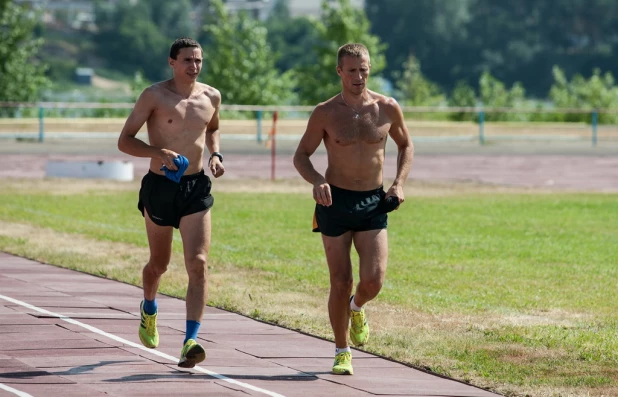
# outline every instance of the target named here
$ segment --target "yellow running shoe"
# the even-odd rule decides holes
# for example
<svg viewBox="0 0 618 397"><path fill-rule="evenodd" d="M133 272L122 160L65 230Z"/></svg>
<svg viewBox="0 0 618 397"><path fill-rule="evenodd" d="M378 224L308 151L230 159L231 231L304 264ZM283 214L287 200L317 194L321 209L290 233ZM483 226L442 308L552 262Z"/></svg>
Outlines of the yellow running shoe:
<svg viewBox="0 0 618 397"><path fill-rule="evenodd" d="M368 341L369 337L369 329L365 313L365 309L363 307L360 312L351 310L351 325L349 330L349 334L351 342L357 347L362 346Z"/></svg>
<svg viewBox="0 0 618 397"><path fill-rule="evenodd" d="M139 330L139 338L143 345L149 348L156 348L159 343L159 335L157 330L156 323L157 313L149 315L144 312L143 307L144 302L142 301L140 305L141 319Z"/></svg>
<svg viewBox="0 0 618 397"><path fill-rule="evenodd" d="M184 345L181 351L181 355L178 364L179 367L186 368L193 368L197 364L205 360L206 354L204 348L193 339L189 339Z"/></svg>
<svg viewBox="0 0 618 397"><path fill-rule="evenodd" d="M333 374L342 375L353 375L352 358L351 352L341 352L335 356L334 364L332 370Z"/></svg>

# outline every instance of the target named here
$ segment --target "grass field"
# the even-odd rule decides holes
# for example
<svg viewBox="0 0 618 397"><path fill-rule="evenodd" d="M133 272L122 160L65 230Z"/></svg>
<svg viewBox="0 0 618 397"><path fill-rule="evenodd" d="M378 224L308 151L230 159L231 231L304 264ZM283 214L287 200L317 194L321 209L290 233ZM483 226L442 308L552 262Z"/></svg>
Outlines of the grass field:
<svg viewBox="0 0 618 397"><path fill-rule="evenodd" d="M409 184L406 203L389 218L390 257L386 283L379 297L366 308L373 334L367 350L508 395L517 396L618 396L618 330L617 299L618 195L541 192L469 186L419 186ZM319 235L310 232L313 203L308 186L294 182L232 181L214 184L213 239L210 260L210 304L331 339L327 314L328 274ZM136 209L137 184L87 183L80 181L24 181L0 180L0 250L130 283L141 285L141 268L147 259L147 244L141 216ZM176 233L171 269L164 277L161 292L183 298L186 284L179 238Z"/></svg>

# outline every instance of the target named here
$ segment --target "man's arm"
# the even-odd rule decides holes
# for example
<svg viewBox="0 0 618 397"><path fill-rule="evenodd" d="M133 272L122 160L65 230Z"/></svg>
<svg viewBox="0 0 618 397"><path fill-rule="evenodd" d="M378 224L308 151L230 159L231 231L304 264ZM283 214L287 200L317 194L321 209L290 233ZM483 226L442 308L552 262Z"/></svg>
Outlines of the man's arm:
<svg viewBox="0 0 618 397"><path fill-rule="evenodd" d="M322 141L324 137L324 114L323 105L318 105L314 110L311 115L308 122L307 128L296 150L293 161L296 169L303 178L314 186L313 191L313 195L316 202L321 205L330 206L332 202L330 187L323 176L315 170L310 158Z"/></svg>
<svg viewBox="0 0 618 397"><path fill-rule="evenodd" d="M156 105L156 99L151 86L143 91L126 121L118 140L118 149L123 152L136 157L141 157L160 158L163 164L169 169L176 170L177 168L173 161L177 154L167 149L160 149L147 144L141 140L136 138L136 135L150 116Z"/></svg>
<svg viewBox="0 0 618 397"><path fill-rule="evenodd" d="M404 201L404 197L403 186L408 177L414 154L414 146L404 121L403 113L398 103L393 98L389 98L386 104L386 108L392 122L389 134L398 147L397 168L396 177L392 185L385 197L393 196L397 196L400 203Z"/></svg>
<svg viewBox="0 0 618 397"><path fill-rule="evenodd" d="M211 119L208 123L205 135L205 142L208 150L211 155L209 165L210 170L215 178L216 178L224 174L224 167L218 156L212 156L212 153L220 151L219 112L221 101L220 92L215 90L215 94L212 99L212 103L215 108L215 111Z"/></svg>

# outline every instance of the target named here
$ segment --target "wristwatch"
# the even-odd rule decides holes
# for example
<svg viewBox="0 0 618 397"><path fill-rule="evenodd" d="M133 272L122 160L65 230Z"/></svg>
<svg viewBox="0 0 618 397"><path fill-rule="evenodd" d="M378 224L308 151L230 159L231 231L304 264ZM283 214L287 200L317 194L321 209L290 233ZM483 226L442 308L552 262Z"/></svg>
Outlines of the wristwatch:
<svg viewBox="0 0 618 397"><path fill-rule="evenodd" d="M213 152L210 157L209 159L209 163L211 162L213 157L216 156L219 158L220 162L223 162L223 157L221 153L217 152Z"/></svg>

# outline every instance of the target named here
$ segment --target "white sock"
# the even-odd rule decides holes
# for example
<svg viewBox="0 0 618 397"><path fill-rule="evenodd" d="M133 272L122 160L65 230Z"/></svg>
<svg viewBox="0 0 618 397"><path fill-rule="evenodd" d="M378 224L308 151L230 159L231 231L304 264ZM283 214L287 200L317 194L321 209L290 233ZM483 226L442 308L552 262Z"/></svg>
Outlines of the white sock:
<svg viewBox="0 0 618 397"><path fill-rule="evenodd" d="M351 353L351 349L348 345L348 347L342 348L336 348L336 355L343 352L347 352Z"/></svg>
<svg viewBox="0 0 618 397"><path fill-rule="evenodd" d="M351 310L359 312L362 310L362 306L357 306L354 300L354 296L352 296L350 300L350 306Z"/></svg>

